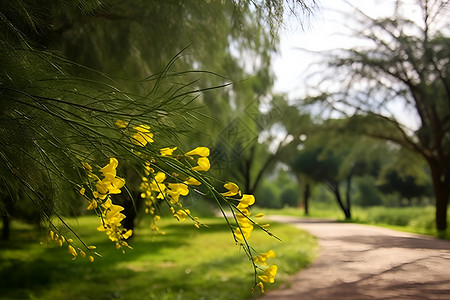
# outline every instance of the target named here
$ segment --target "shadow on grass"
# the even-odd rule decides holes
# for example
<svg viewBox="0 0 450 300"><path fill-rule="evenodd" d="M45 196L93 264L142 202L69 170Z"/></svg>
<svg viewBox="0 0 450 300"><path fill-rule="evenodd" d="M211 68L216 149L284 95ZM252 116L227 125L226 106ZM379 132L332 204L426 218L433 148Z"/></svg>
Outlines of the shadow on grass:
<svg viewBox="0 0 450 300"><path fill-rule="evenodd" d="M251 297L253 281L251 262L245 259L245 253L234 244L230 229L223 219L204 219L208 226L198 229L188 220L181 222L160 219L160 230L167 232L164 236L153 233L146 224L142 224L135 230L136 234L130 243L134 249L127 250L125 255L115 249L114 244L108 241L104 233L90 230L94 223L81 223L80 234L88 244L94 244L103 258L97 258L93 264L80 257L72 261L66 247L55 247L39 246L38 240L18 243L0 262L0 299L63 299L67 300L78 299L125 299L129 300L146 299L245 299ZM268 243L280 243L270 238L267 243L265 239L260 242L265 244L261 250L266 251L272 247ZM303 254L297 252L292 258L298 260ZM274 222L272 230L277 233L278 224ZM281 259L283 252L277 252ZM255 239L259 235L255 232ZM296 253L289 253L290 257Z"/></svg>
<svg viewBox="0 0 450 300"><path fill-rule="evenodd" d="M106 274L116 274L117 264L137 260L142 256L146 255L157 256L166 250L164 249L180 247L186 243L171 240L167 241L152 241L144 242L140 241L138 246L132 250L128 249L126 255L115 249L114 245L107 241L96 244L97 248L101 250L102 258L97 258L93 264L84 259L79 256L76 261L72 261L66 251L67 247L57 248L47 248L35 259L30 260L18 259L0 259L0 290L5 289L25 288L32 289L39 286L43 288L48 284L52 284L73 279L82 278L91 271L97 271L102 268L101 273L102 277Z"/></svg>
<svg viewBox="0 0 450 300"><path fill-rule="evenodd" d="M11 232L11 236L8 240L0 239L0 251L5 250L17 250L22 249L25 247L29 247L30 243L39 243L39 240L42 235L39 229L16 229ZM0 253L0 259L1 257L1 251Z"/></svg>
<svg viewBox="0 0 450 300"><path fill-rule="evenodd" d="M37 294L48 287L68 282L79 283L83 281L100 281L108 285L113 286L118 277L130 279L143 274L157 271L161 273L168 272L179 263L180 254L174 253L168 249L179 249L189 244L190 239L204 233L219 233L229 231L228 226L215 222L199 229L195 228L192 223L187 220L185 222L166 224L160 229L168 233L164 235L152 234L148 228L136 228L137 235L129 242L133 249L125 249L126 255L115 248L113 243L106 239L103 233L91 232L82 235L88 244L94 244L103 258L96 258L94 263L90 263L86 258L79 257L73 262L67 252L67 245L50 247L46 245L39 246L39 237L43 236L35 230L26 230L14 231L13 238L9 241L0 243L0 294L13 298L28 299L30 291ZM168 278L170 278L169 288L178 289L185 285L184 281L185 273L179 274L175 273L157 277L149 276L152 280L152 286L168 286ZM218 268L224 267L227 262L218 260ZM4 251L16 252L8 256L3 255ZM200 268L203 272L210 267L205 266Z"/></svg>

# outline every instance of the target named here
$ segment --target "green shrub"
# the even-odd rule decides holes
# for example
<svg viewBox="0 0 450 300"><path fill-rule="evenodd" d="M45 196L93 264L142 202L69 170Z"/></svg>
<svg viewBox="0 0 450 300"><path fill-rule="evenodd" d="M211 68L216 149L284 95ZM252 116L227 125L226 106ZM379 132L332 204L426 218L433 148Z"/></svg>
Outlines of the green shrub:
<svg viewBox="0 0 450 300"><path fill-rule="evenodd" d="M293 207L297 207L298 205L298 201L300 194L298 190L299 189L290 188L286 188L281 194L281 205L284 206Z"/></svg>

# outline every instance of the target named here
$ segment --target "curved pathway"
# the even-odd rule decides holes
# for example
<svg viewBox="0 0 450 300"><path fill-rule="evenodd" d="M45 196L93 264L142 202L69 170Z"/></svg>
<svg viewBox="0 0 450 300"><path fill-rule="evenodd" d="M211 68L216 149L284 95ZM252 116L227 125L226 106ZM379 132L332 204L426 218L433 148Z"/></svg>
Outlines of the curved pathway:
<svg viewBox="0 0 450 300"><path fill-rule="evenodd" d="M411 234L373 226L344 223L339 223L327 220L314 220L280 216L271 216L270 220L291 223L296 227L306 230L318 238L320 252L317 258L310 267L292 276L286 286L274 291L267 292L260 300L291 300L296 299L313 300L320 299L328 300L353 299L357 300L374 299L416 300L435 299L450 299L450 242L419 235Z"/></svg>

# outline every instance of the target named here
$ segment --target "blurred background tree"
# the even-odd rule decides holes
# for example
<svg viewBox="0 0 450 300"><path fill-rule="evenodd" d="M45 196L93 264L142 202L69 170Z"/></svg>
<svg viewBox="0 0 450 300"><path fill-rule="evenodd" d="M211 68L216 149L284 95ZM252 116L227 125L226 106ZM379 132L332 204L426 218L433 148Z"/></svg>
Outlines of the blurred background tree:
<svg viewBox="0 0 450 300"><path fill-rule="evenodd" d="M359 10L349 19L354 21L354 36L362 40L361 46L345 50L337 50L327 56L323 69L312 78L316 93L311 93L306 102L323 104L322 108L348 118L348 130L390 142L419 155L425 160L429 168L433 184L436 212L436 225L438 230L445 230L447 226L447 210L450 191L450 85L448 76L449 72L449 10L447 1L435 0L420 0L413 4L397 1L392 16L385 18L373 18ZM398 107L414 117L413 123L406 123L402 118L401 113L394 113L394 107Z"/></svg>
<svg viewBox="0 0 450 300"><path fill-rule="evenodd" d="M312 181L324 184L334 196L337 203L344 214L346 219L351 219L351 202L353 183L355 177L368 176L376 177L379 171L379 157L381 144L350 134L342 129L343 120L334 120L330 119L320 125L316 125L315 133L304 138L304 142L292 158L291 164L293 172L297 173L299 177L303 177L306 182Z"/></svg>

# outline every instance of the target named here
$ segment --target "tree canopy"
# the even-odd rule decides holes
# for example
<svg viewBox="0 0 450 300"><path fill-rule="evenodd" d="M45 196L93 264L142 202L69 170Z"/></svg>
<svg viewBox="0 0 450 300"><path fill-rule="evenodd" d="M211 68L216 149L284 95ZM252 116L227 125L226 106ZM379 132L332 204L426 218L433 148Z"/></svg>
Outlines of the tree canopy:
<svg viewBox="0 0 450 300"><path fill-rule="evenodd" d="M355 23L355 35L364 41L363 46L332 52L326 62L326 71L318 75L321 81L317 93L307 99L312 102L321 103L344 116L351 117L348 126L349 130L392 142L421 155L430 168L436 202L436 225L439 230L445 230L447 226L447 209L450 192L450 116L449 48L449 9L447 1L435 0L422 0L415 2L416 13L411 11L411 6L402 1L396 3L392 17L384 18L372 18L361 11L357 11L352 19ZM408 115L410 122L405 123L401 113ZM395 107L400 107L403 112L395 111Z"/></svg>

